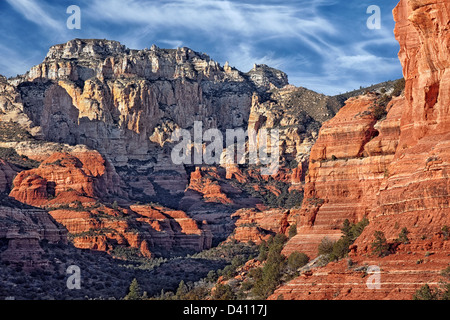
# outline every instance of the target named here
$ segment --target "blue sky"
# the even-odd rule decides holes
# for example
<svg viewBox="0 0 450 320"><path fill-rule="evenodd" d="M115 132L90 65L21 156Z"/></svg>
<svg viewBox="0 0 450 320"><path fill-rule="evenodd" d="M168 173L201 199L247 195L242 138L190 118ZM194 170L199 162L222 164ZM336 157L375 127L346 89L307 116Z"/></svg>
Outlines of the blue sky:
<svg viewBox="0 0 450 320"><path fill-rule="evenodd" d="M290 83L330 95L341 93L387 80L397 79L402 76L401 66L397 57L399 46L393 35L394 23L391 10L397 5L397 0L348 0L344 1L330 0L286 0L282 1L270 0L104 0L0 0L0 24L2 36L0 40L0 74L7 76L22 74L43 60L50 46L76 38L104 38L119 41L131 49L142 49L155 44L162 48L188 47L196 51L205 52L222 65L226 62L244 72L250 71L254 63L263 63L282 70L288 74ZM365 23L370 16L365 12L370 5L378 5L381 10L381 29L371 31ZM69 5L78 5L81 10L81 29L67 29L66 22L70 15L65 12Z"/></svg>

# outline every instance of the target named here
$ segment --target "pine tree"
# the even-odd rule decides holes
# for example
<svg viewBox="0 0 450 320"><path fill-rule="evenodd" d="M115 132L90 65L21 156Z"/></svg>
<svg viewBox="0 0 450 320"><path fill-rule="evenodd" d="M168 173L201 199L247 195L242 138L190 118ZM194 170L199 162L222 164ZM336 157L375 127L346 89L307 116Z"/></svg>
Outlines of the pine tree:
<svg viewBox="0 0 450 320"><path fill-rule="evenodd" d="M429 287L428 284L426 284L423 286L418 290L416 292L413 297L413 300L437 300L438 296L437 292Z"/></svg>
<svg viewBox="0 0 450 320"><path fill-rule="evenodd" d="M387 241L383 232L381 231L375 231L374 235L375 239L372 244L372 248L375 254L376 254L380 257L386 255L388 250L388 246Z"/></svg>
<svg viewBox="0 0 450 320"><path fill-rule="evenodd" d="M184 280L181 280L179 284L178 288L176 292L175 297L178 300L182 300L185 294L186 295L188 291L188 288L185 283Z"/></svg>
<svg viewBox="0 0 450 320"><path fill-rule="evenodd" d="M409 232L405 226L401 231L398 237L397 241L403 243L403 244L407 244L409 243L409 239L407 235L408 235Z"/></svg>
<svg viewBox="0 0 450 320"><path fill-rule="evenodd" d="M139 300L142 298L141 295L141 291L140 286L136 278L134 278L131 283L129 287L129 292L125 297L124 299L127 300Z"/></svg>

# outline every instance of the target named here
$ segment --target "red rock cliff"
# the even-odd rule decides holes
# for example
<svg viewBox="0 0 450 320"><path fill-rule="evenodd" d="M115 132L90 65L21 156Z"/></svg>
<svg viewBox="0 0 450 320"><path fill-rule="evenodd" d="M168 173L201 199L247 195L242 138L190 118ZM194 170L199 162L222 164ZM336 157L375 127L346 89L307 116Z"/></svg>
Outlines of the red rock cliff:
<svg viewBox="0 0 450 320"><path fill-rule="evenodd" d="M336 117L325 124L312 151L303 207L299 220L298 234L288 244L285 249L286 255L295 250L317 255L317 245L324 236L335 238L340 236L339 226L345 218L356 221L367 215L370 222L353 246L351 259L359 265L378 265L381 269L381 290L369 290L360 274L348 266L346 261L331 264L310 275L297 278L276 291L272 298L277 298L281 293L285 299L410 299L415 290L427 282L435 286L441 279L438 273L448 265L449 242L442 232L442 227L450 225L449 193L450 137L450 81L448 49L450 38L449 32L450 2L433 0L401 0L393 12L396 23L395 34L401 46L399 54L406 82L404 96L393 100L388 107L388 114L385 120L376 122L367 115L366 97L349 101ZM400 232L405 226L409 232L410 244L400 246L389 255L383 258L374 257L371 252L374 231L383 231L389 243L394 243Z"/></svg>

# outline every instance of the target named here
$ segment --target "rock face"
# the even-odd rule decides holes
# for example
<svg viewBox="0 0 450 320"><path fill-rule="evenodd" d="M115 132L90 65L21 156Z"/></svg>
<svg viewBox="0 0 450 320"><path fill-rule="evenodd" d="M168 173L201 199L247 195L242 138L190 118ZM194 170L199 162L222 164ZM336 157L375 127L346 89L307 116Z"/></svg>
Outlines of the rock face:
<svg viewBox="0 0 450 320"><path fill-rule="evenodd" d="M14 187L9 195L24 203L40 206L50 203L54 205L70 203L75 200L71 196L76 195L88 202L95 202L95 198L103 198L114 195L121 195L122 191L120 185L121 180L115 171L113 166L107 163L99 153L94 151L74 154L62 153L55 153L40 164L39 168L20 172L14 180Z"/></svg>
<svg viewBox="0 0 450 320"><path fill-rule="evenodd" d="M143 50L131 50L114 41L100 40L84 40L76 39L64 44L53 46L42 64L32 68L26 75L24 81L18 86L30 116L36 125L40 125L46 138L53 141L85 144L108 156L114 164L125 164L128 158L144 160L155 146L153 141L161 143L157 136L161 134L161 129L171 130L169 123L173 123L182 128L192 127L194 121L202 121L205 129L212 127L223 129L243 126L248 118L252 92L269 83L271 78L277 78L276 87L284 86L287 82L287 77L278 71L277 76L272 76L273 70L266 76L265 69L258 72L264 81L252 81L252 78L228 67L226 71L206 55L197 53L187 48L168 50L155 47ZM55 117L55 107L66 110L60 115Z"/></svg>
<svg viewBox="0 0 450 320"><path fill-rule="evenodd" d="M75 39L65 43L51 47L43 62L25 74L9 81L3 78L0 82L0 109L4 114L5 120L12 119L25 128L37 139L72 145L85 145L89 148L98 151L115 167L127 186L125 190L130 197L143 201L167 199L167 205L175 206L189 183L184 165L174 165L170 158L172 132L178 128L193 129L194 121L201 121L204 129L215 128L222 130L247 127L253 93L264 94L267 90L281 88L288 84L287 76L282 72L264 65L258 65L248 73L243 73L227 65L223 67L206 55L195 52L187 48L161 49L155 46L142 50L131 50L115 41L93 39L87 40Z"/></svg>
<svg viewBox="0 0 450 320"><path fill-rule="evenodd" d="M367 111L369 97L348 101L335 118L325 124L311 153L310 171L305 188L305 198L299 220L298 234L286 246L285 253L303 249L313 255L317 254L317 243L324 237L336 238L340 236L339 228L345 218L356 222L366 215L370 222L352 247L351 259L359 264L380 266L382 283L380 290L369 290L364 280L353 281L359 284L352 288L347 284L357 278L358 272L346 266L344 261L322 268L315 273L298 278L276 291L272 297L276 298L281 293L285 299L382 299L386 298L410 299L415 290L425 283L436 285L440 280L439 272L448 266L449 241L442 234L443 227L450 224L449 192L450 188L448 184L450 124L448 112L450 94L448 73L449 65L447 46L450 38L448 24L450 6L449 2L401 0L393 13L397 23L395 33L401 48L399 55L401 61L406 82L404 96L393 100L389 105L386 120L375 122ZM383 258L373 258L370 253L375 231L382 231L391 245L391 254ZM410 244L398 246L397 239L402 228L407 228ZM313 283L321 283L321 287L313 287Z"/></svg>
<svg viewBox="0 0 450 320"><path fill-rule="evenodd" d="M67 228L75 246L80 248L105 251L116 255L119 248L137 249L138 254L149 257L154 254L159 255L186 250L190 252L195 252L210 248L212 236L206 222L198 222L192 219L182 211L177 211L162 207L142 206L132 206L128 209L118 207L102 205L101 202L122 195L121 181L114 169L97 151L76 153L55 153L41 163L38 168L19 172L14 181L14 187L9 195L23 203L48 208L52 217Z"/></svg>
<svg viewBox="0 0 450 320"><path fill-rule="evenodd" d="M262 211L254 209L241 209L232 215L232 218L238 217L235 223L235 228L229 238L236 241L245 242L251 241L259 245L261 242L278 233L286 233L289 222L287 221L289 214L289 210L278 209L266 210Z"/></svg>
<svg viewBox="0 0 450 320"><path fill-rule="evenodd" d="M301 247L304 252L311 256L316 256L318 245L325 236L334 241L342 235L340 229L345 219L355 223L369 214L374 200L382 182L388 174L388 166L393 159L399 131L399 113L402 109L403 99L395 98L388 106L389 112L385 120L377 122L372 113L375 95L368 95L350 99L334 118L324 123L320 131L318 139L311 151L309 171L304 188L305 199L299 216L298 233L285 247L286 254L296 250Z"/></svg>
<svg viewBox="0 0 450 320"><path fill-rule="evenodd" d="M198 222L190 218L185 212L173 210L159 206L139 205L130 206L130 209L118 208L111 208L104 205L79 208L67 208L51 210L50 213L52 217L66 227L74 244L77 248L105 251L120 258L127 259L126 253L143 256L148 258L158 256L179 253L196 252L211 248L212 236L206 222Z"/></svg>
<svg viewBox="0 0 450 320"><path fill-rule="evenodd" d="M4 160L0 159L0 192L9 192L12 186L14 177L20 170L13 165Z"/></svg>
<svg viewBox="0 0 450 320"><path fill-rule="evenodd" d="M0 196L0 238L1 246L0 254L1 260L10 263L20 266L26 270L28 270L40 267L44 267L50 263L43 255L44 252L41 246L41 241L46 241L53 244L60 243L67 243L67 231L57 223L51 217L46 211L25 205L8 197L3 192Z"/></svg>

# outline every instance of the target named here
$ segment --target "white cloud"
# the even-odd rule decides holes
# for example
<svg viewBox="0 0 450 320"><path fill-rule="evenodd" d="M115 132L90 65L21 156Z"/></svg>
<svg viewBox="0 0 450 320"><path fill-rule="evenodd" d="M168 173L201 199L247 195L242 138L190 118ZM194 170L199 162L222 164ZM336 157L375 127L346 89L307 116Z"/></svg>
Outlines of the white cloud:
<svg viewBox="0 0 450 320"><path fill-rule="evenodd" d="M339 67L345 69L350 69L354 71L358 71L374 73L384 73L394 65L396 65L399 59L389 58L385 58L376 56L374 55L366 54L364 55L345 55L337 57L336 61Z"/></svg>
<svg viewBox="0 0 450 320"><path fill-rule="evenodd" d="M175 49L178 48L183 47L183 41L181 40L176 40L165 39L161 40L158 40L158 44L159 43L167 44L171 49Z"/></svg>
<svg viewBox="0 0 450 320"><path fill-rule="evenodd" d="M43 27L51 28L55 30L62 30L65 26L56 20L48 14L48 10L44 10L36 1L32 0L6 0L13 8L24 16L28 20L32 22Z"/></svg>
<svg viewBox="0 0 450 320"><path fill-rule="evenodd" d="M310 4L303 10L287 5L244 4L230 1L196 0L179 0L163 3L159 2L141 2L133 0L120 1L116 0L94 0L89 4L88 13L101 20L119 23L126 23L156 27L167 28L179 27L204 32L218 36L222 33L236 33L245 37L280 35L286 36L313 35L320 33L333 33L335 29L329 22L316 15L310 14L314 4ZM98 16L98 12L103 13Z"/></svg>

